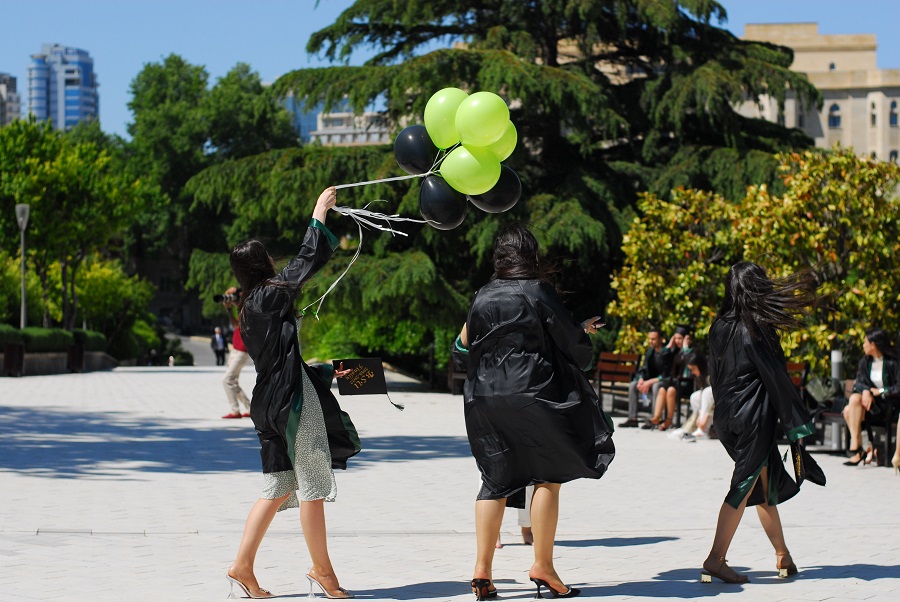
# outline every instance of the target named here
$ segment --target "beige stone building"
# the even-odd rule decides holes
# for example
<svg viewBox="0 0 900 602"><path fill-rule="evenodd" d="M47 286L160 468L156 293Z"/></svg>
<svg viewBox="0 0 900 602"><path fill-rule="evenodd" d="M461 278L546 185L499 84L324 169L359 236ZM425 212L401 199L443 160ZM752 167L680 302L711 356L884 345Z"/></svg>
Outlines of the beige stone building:
<svg viewBox="0 0 900 602"><path fill-rule="evenodd" d="M779 117L777 102L770 97L762 97L759 105L748 101L739 111L746 116L759 117L803 131L815 140L816 146L830 148L836 143L852 148L859 154L896 162L900 151L900 69L878 69L876 61L876 36L872 34L846 35L821 35L815 22L788 24L747 24L743 39L765 41L792 48L794 52L793 70L804 73L823 95L824 102L821 110L800 106L790 94L786 101L784 115Z"/></svg>

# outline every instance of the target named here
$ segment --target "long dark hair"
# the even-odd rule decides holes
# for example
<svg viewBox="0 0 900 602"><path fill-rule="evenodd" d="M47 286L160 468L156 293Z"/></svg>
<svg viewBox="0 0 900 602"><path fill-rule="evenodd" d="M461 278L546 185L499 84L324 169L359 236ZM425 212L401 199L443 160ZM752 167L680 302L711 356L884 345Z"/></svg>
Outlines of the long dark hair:
<svg viewBox="0 0 900 602"><path fill-rule="evenodd" d="M707 359L701 352L695 352L690 354L686 362L686 366L696 365L700 373L700 379L705 380L709 373Z"/></svg>
<svg viewBox="0 0 900 602"><path fill-rule="evenodd" d="M538 249L538 242L526 225L520 222L514 222L507 225L496 238L493 255L494 272L492 279L526 280L535 279L548 282L551 275L556 271L555 266L542 261Z"/></svg>
<svg viewBox="0 0 900 602"><path fill-rule="evenodd" d="M816 294L817 282L811 271L803 271L778 279L770 279L763 268L752 262L742 261L733 265L726 276L725 287L725 294L717 319L743 323L754 339L767 338L773 330L790 330L800 326L800 319L808 313L809 308L818 301Z"/></svg>
<svg viewBox="0 0 900 602"><path fill-rule="evenodd" d="M239 306L242 330L244 325L243 315L244 303L254 289L260 286L269 284L285 288L296 288L292 283L272 280L276 274L273 264L273 260L262 242L257 239L249 239L236 245L230 254L230 262L231 268L242 290Z"/></svg>
<svg viewBox="0 0 900 602"><path fill-rule="evenodd" d="M865 331L865 335L869 342L874 345L883 356L887 356L893 358L895 355L895 351L887 334L882 328L871 328Z"/></svg>

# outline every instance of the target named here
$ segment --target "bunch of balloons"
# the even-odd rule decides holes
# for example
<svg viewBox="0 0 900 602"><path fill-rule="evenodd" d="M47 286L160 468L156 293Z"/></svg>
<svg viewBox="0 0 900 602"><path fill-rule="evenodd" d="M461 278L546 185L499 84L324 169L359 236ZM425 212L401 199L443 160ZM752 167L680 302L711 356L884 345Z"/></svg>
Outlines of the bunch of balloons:
<svg viewBox="0 0 900 602"><path fill-rule="evenodd" d="M413 125L402 130L394 142L394 153L400 167L409 174L427 174L420 188L419 207L422 215L435 229L447 230L457 227L465 218L469 201L481 210L491 213L503 212L514 206L521 195L521 184L516 172L500 163L511 155L517 143L517 132L509 117L509 110L502 98L492 92L477 92L470 95L460 89L451 87L440 90L429 99L424 112L424 125Z"/></svg>

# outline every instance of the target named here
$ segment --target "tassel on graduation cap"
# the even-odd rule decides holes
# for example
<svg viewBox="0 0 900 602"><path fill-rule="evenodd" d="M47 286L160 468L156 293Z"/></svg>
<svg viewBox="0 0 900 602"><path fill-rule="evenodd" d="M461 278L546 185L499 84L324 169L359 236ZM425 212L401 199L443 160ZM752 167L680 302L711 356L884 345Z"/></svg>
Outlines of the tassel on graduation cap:
<svg viewBox="0 0 900 602"><path fill-rule="evenodd" d="M351 370L348 374L337 379L340 395L376 395L383 394L387 396L389 402L396 408L402 411L405 406L394 402L390 397L387 390L383 366L380 358L358 358L337 360L332 362L336 370Z"/></svg>

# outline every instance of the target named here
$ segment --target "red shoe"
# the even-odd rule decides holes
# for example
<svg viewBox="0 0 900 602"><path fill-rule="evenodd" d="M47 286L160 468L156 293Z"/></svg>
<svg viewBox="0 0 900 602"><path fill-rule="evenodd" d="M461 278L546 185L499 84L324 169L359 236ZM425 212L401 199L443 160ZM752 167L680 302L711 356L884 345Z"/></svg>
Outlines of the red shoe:
<svg viewBox="0 0 900 602"><path fill-rule="evenodd" d="M239 413L230 413L223 416L221 417L224 419L231 419L242 418L242 415Z"/></svg>
<svg viewBox="0 0 900 602"><path fill-rule="evenodd" d="M240 417L250 417L250 413L244 413L240 415L242 416Z"/></svg>

